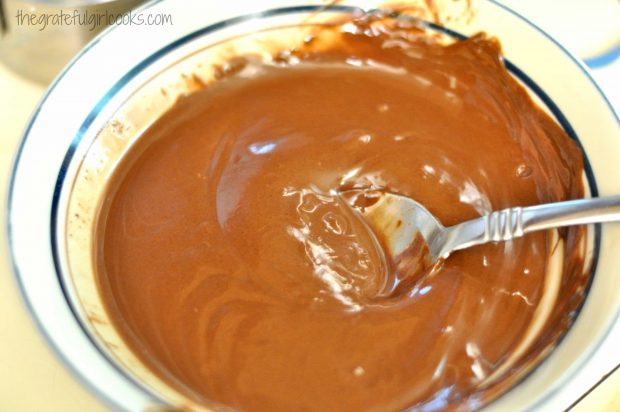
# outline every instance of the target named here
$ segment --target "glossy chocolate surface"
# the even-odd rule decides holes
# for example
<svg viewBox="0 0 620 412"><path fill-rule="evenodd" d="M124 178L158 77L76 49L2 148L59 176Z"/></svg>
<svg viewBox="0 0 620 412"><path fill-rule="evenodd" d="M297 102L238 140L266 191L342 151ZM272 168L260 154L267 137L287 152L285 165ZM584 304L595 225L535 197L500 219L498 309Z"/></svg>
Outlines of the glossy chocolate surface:
<svg viewBox="0 0 620 412"><path fill-rule="evenodd" d="M329 46L309 44L271 62L241 57L234 71L179 102L147 131L140 146L131 153L109 189L114 199L100 228L100 287L111 315L130 346L159 376L200 403L225 405L240 410L400 410L415 406L430 410L461 407L474 410L509 387L533 361L550 349L569 325L587 279L579 251L584 229L572 228L562 232L559 244L547 233L535 233L511 242L485 245L454 253L435 274L390 300L380 299L381 293L398 287L394 266L365 225L329 191L354 188L386 190L415 198L448 226L499 209L582 197L582 154L563 130L533 103L524 90L504 69L499 42L481 35L445 46L417 29L388 20L322 28L331 35ZM561 247L560 287L541 329L533 338L526 338L539 314L553 248Z"/></svg>

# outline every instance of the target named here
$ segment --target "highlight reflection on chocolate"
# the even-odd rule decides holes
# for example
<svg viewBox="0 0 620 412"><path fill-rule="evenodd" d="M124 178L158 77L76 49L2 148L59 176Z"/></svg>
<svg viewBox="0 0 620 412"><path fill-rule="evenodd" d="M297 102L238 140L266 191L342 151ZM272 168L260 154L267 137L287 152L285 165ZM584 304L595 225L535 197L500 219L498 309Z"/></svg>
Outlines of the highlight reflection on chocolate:
<svg viewBox="0 0 620 412"><path fill-rule="evenodd" d="M112 202L100 228L100 289L117 327L144 362L169 383L197 401L245 410L397 410L411 407L476 409L507 389L553 346L569 325L587 279L579 246L585 231L571 227L553 241L550 233L536 233L508 243L490 244L454 253L432 277L424 278L413 290L387 302L376 298L384 290L398 287L398 274L365 224L329 190L387 190L417 199L448 226L497 209L582 197L582 154L555 122L540 110L503 67L498 41L481 35L449 45L440 44L417 29L386 19L323 28L317 41L270 61L239 57L233 70L202 90L183 98L147 131L140 146L131 153L110 187ZM564 265L551 269L552 251L557 250ZM556 298L549 287L551 275L561 283Z"/></svg>

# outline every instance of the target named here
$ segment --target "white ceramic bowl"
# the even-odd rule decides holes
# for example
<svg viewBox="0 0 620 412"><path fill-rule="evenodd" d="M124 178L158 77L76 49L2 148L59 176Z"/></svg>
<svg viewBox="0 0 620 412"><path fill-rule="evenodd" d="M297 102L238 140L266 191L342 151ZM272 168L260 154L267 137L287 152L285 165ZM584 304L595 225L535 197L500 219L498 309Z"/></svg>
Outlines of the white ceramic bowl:
<svg viewBox="0 0 620 412"><path fill-rule="evenodd" d="M226 39L227 46L234 44L232 53L257 50L256 35L249 38L237 37L264 28L298 23L312 15L313 20L353 11L351 6L373 8L375 1L340 1L335 8L315 14L324 2L313 0L300 7L292 0L205 2L198 0L159 0L141 10L141 14L171 14L174 24L163 26L121 26L108 31L91 43L69 66L53 84L35 112L22 139L11 180L9 199L9 237L15 272L27 304L47 340L76 376L115 408L139 411L155 405L196 406L158 380L126 348L107 318L95 286L92 258L93 231L107 178L122 155L140 136L141 131L173 103L176 95L193 90L191 72L209 78L209 66L200 66L200 61L218 61L227 57L231 47L216 46ZM474 2L475 17L471 21L455 20L448 28L434 27L450 36L467 36L483 30L500 38L509 70L582 146L587 156L586 172L589 189L594 196L620 193L615 162L620 150L620 121L582 64L533 24L493 1ZM573 326L550 356L515 387L488 406L488 410L519 410L550 407L564 409L578 396L557 396L563 386L574 379L600 345L620 312L620 277L615 273L620 255L620 226L607 226L594 229L594 275L584 304ZM275 36L266 30L263 40L289 42L303 33L298 30Z"/></svg>

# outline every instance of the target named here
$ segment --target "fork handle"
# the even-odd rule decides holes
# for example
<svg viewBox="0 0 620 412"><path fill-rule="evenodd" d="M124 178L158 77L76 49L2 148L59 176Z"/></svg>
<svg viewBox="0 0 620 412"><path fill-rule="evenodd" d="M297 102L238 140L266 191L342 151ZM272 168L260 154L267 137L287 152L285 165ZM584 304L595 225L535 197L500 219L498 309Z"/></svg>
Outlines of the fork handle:
<svg viewBox="0 0 620 412"><path fill-rule="evenodd" d="M519 237L530 232L554 228L574 225L615 221L620 221L620 195L586 199L573 200L527 207L515 207L493 212L480 218L468 221L448 228L451 233L446 252L493 241L504 241Z"/></svg>

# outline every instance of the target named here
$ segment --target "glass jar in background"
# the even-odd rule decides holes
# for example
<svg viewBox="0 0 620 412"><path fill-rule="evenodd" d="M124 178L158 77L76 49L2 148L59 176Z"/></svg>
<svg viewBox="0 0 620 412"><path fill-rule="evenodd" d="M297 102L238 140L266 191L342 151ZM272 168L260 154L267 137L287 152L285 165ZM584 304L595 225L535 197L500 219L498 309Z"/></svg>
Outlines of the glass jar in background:
<svg viewBox="0 0 620 412"><path fill-rule="evenodd" d="M0 61L21 75L42 84L50 83L79 50L103 29L122 20L123 16L146 0L0 0Z"/></svg>

